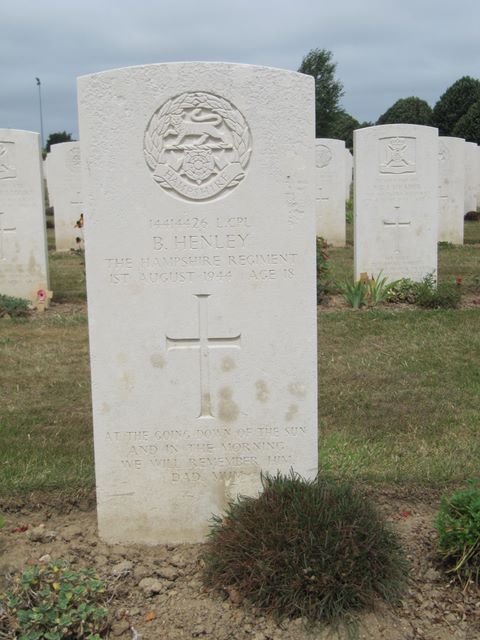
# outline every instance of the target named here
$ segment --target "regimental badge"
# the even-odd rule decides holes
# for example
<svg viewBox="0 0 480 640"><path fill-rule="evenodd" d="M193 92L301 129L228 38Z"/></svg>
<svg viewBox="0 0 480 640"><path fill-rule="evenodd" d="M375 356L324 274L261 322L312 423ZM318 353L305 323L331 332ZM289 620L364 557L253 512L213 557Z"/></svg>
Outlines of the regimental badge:
<svg viewBox="0 0 480 640"><path fill-rule="evenodd" d="M415 145L416 141L414 137L389 137L379 139L379 164L380 173L398 174L409 173L414 173L416 170L416 149Z"/></svg>
<svg viewBox="0 0 480 640"><path fill-rule="evenodd" d="M0 179L14 178L16 177L15 154L14 142L6 142L0 141Z"/></svg>
<svg viewBox="0 0 480 640"><path fill-rule="evenodd" d="M439 147L439 153L438 158L440 163L447 163L449 160L449 155L450 157L449 151L446 145L442 142L440 142Z"/></svg>
<svg viewBox="0 0 480 640"><path fill-rule="evenodd" d="M76 146L69 149L66 158L66 166L70 171L75 172L79 170L80 166L80 146Z"/></svg>
<svg viewBox="0 0 480 640"><path fill-rule="evenodd" d="M215 95L202 92L182 94L169 100L154 113L147 126L144 139L144 153L146 162L153 175L153 178L161 188L184 199L196 201L210 200L219 196L226 190L232 190L244 179L251 154L251 133L243 115L228 101Z"/></svg>
<svg viewBox="0 0 480 640"><path fill-rule="evenodd" d="M332 153L329 147L323 144L321 144L316 146L316 164L317 168L323 168L331 162L332 158Z"/></svg>

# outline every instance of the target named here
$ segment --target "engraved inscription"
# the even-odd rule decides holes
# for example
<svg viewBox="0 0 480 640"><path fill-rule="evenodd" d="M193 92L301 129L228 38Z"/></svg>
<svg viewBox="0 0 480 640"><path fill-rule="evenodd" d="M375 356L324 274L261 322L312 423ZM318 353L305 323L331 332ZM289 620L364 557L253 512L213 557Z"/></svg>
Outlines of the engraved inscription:
<svg viewBox="0 0 480 640"><path fill-rule="evenodd" d="M174 193L184 199L191 201L201 201L215 198L238 185L244 179L251 153L251 134L245 119L235 106L223 98L209 93L200 92L182 94L169 100L154 113L147 126L144 138L144 153L146 162L153 174L153 178L158 185L168 193Z"/></svg>
<svg viewBox="0 0 480 640"><path fill-rule="evenodd" d="M450 155L447 147L442 141L441 143L440 141L438 158L440 163L447 163L449 159L449 155Z"/></svg>
<svg viewBox="0 0 480 640"><path fill-rule="evenodd" d="M14 142L8 142L0 141L0 180L5 179L11 178L15 178L16 174L15 157L14 158L15 151Z"/></svg>
<svg viewBox="0 0 480 640"><path fill-rule="evenodd" d="M394 232L394 250L395 254L400 254L400 233L402 227L408 227L412 224L410 220L400 220L400 216L399 212L400 206L398 205L394 205L395 212L394 215L394 220L384 220L383 223L385 227L389 228L393 228Z"/></svg>
<svg viewBox="0 0 480 640"><path fill-rule="evenodd" d="M198 314L199 334L199 338L173 338L166 335L167 350L191 348L198 349L200 353L200 412L197 418L212 418L211 399L209 380L209 350L213 348L240 348L240 344L241 334L229 337L209 337L208 326L208 299L211 294L195 294L198 300Z"/></svg>
<svg viewBox="0 0 480 640"><path fill-rule="evenodd" d="M16 227L10 227L4 226L4 219L5 213L0 211L0 260L2 261L6 260L5 249L4 245L5 241L4 234L16 234Z"/></svg>
<svg viewBox="0 0 480 640"><path fill-rule="evenodd" d="M321 144L316 146L316 165L318 168L322 168L326 166L331 162L332 158L332 153L329 147L323 144Z"/></svg>
<svg viewBox="0 0 480 640"><path fill-rule="evenodd" d="M379 167L380 173L395 174L414 173L416 170L416 159L415 138L409 137L390 137L379 139L380 151L379 149L380 160Z"/></svg>

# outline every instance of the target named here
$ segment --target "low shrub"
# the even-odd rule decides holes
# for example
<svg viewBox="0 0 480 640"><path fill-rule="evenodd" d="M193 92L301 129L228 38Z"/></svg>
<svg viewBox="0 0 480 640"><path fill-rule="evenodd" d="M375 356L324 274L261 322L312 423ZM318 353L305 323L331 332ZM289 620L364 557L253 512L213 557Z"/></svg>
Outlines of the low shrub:
<svg viewBox="0 0 480 640"><path fill-rule="evenodd" d="M464 216L464 220L469 221L476 221L480 220L480 212L476 211L468 211Z"/></svg>
<svg viewBox="0 0 480 640"><path fill-rule="evenodd" d="M40 564L30 566L13 579L13 583L4 596L0 595L0 609L4 609L7 621L16 638L27 640L54 640L71 639L100 640L108 631L107 610L104 605L105 601L105 589L103 584L94 573L92 569L73 569L58 560L44 565Z"/></svg>
<svg viewBox="0 0 480 640"><path fill-rule="evenodd" d="M337 622L351 620L356 610L370 608L378 595L390 602L399 600L407 574L407 561L397 537L370 501L345 484L323 478L307 481L292 472L289 476L266 476L262 477L263 491L258 497L240 497L228 506L223 516L214 516L205 555L204 583L211 588L227 591L234 589L244 598L266 612L280 619L287 617L302 617L309 621Z"/></svg>
<svg viewBox="0 0 480 640"><path fill-rule="evenodd" d="M31 314L31 310L29 300L22 299L0 294L0 317L8 316L13 317L25 317Z"/></svg>
<svg viewBox="0 0 480 640"><path fill-rule="evenodd" d="M347 303L354 308L358 309L362 306L368 305L373 307L380 303L388 300L390 291L396 284L396 282L388 282L386 277L382 277L381 271L376 279L372 277L370 278L366 276L361 278L357 281L352 283L346 281L340 288L342 293Z"/></svg>
<svg viewBox="0 0 480 640"><path fill-rule="evenodd" d="M413 304L416 302L417 296L418 283L415 282L407 278L403 278L394 282L387 295L387 301L393 303L406 303Z"/></svg>
<svg viewBox="0 0 480 640"><path fill-rule="evenodd" d="M480 485L478 481L467 488L457 492L450 496L443 496L435 524L439 538L438 542L443 561L449 567L448 571L455 573L462 582L472 581L480 585Z"/></svg>
<svg viewBox="0 0 480 640"><path fill-rule="evenodd" d="M416 287L416 297L415 302L418 306L431 309L446 308L457 308L461 301L461 286L457 282L453 283L446 282L436 285L432 275L427 275Z"/></svg>

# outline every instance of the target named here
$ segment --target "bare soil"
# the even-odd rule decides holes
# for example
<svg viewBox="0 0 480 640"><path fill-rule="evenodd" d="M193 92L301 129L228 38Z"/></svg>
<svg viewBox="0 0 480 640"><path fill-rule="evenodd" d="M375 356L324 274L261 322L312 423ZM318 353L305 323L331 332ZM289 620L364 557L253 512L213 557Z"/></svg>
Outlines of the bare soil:
<svg viewBox="0 0 480 640"><path fill-rule="evenodd" d="M6 521L0 533L0 592L7 586L9 576L31 563L61 558L78 567L92 566L112 586L109 607L112 617L110 638L144 640L181 640L195 638L214 640L312 640L323 639L342 640L347 637L345 630L319 629L307 630L301 619L279 625L241 600L236 592L211 593L202 585L202 545L165 545L153 547L108 545L97 537L94 495L64 498L50 494L0 500L0 510ZM379 601L374 611L363 614L359 619L358 639L363 640L474 640L480 638L480 592L474 587L465 590L443 571L436 553L436 536L433 524L439 501L439 491L432 489L377 487L366 487L366 490L401 536L411 563L411 575L407 591L401 605L392 609Z"/></svg>

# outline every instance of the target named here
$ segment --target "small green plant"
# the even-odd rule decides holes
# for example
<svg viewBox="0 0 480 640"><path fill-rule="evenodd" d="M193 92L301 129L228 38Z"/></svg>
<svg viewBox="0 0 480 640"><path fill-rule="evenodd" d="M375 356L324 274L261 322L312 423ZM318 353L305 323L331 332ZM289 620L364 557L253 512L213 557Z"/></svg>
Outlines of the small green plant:
<svg viewBox="0 0 480 640"><path fill-rule="evenodd" d="M388 300L389 292L396 285L396 281L388 282L386 277L381 277L383 272L380 272L375 280L373 277L367 280L367 297L368 303L372 306Z"/></svg>
<svg viewBox="0 0 480 640"><path fill-rule="evenodd" d="M437 285L432 274L428 274L417 286L416 291L416 304L424 308L434 309L443 308L457 308L461 301L461 285L458 280L454 283L441 283Z"/></svg>
<svg viewBox="0 0 480 640"><path fill-rule="evenodd" d="M388 292L387 301L393 303L404 303L415 304L417 297L418 283L415 282L407 278L403 278L394 282Z"/></svg>
<svg viewBox="0 0 480 640"><path fill-rule="evenodd" d="M28 300L22 299L0 294L0 317L8 316L13 317L25 317L31 314L30 304Z"/></svg>
<svg viewBox="0 0 480 640"><path fill-rule="evenodd" d="M26 568L23 573L15 577L12 585L0 599L0 603L4 608L15 638L23 640L100 640L108 630L107 610L104 605L105 599L105 587L92 570L87 568L75 570L59 560L45 565L38 564Z"/></svg>
<svg viewBox="0 0 480 640"><path fill-rule="evenodd" d="M327 251L327 242L321 237L317 237L316 242L316 254L317 276L317 303L320 303L321 301L330 290L330 271L328 262L329 258Z"/></svg>
<svg viewBox="0 0 480 640"><path fill-rule="evenodd" d="M0 529L2 529L5 525L5 521L4 517L0 515Z"/></svg>
<svg viewBox="0 0 480 640"><path fill-rule="evenodd" d="M438 248L441 249L451 249L455 248L455 245L452 243L448 241L439 241L438 244Z"/></svg>
<svg viewBox="0 0 480 640"><path fill-rule="evenodd" d="M472 581L480 585L480 485L478 481L473 483L467 488L457 492L450 496L443 496L435 524L439 538L439 548L444 561L449 567L449 571L455 573L461 581Z"/></svg>
<svg viewBox="0 0 480 640"><path fill-rule="evenodd" d="M368 287L366 282L361 280L351 283L346 281L340 288L346 302L355 309L358 309L367 304Z"/></svg>
<svg viewBox="0 0 480 640"><path fill-rule="evenodd" d="M348 485L324 478L307 481L292 472L288 475L266 476L262 477L263 491L258 497L240 497L229 505L224 516L214 516L205 557L204 581L208 587L221 590L233 589L256 606L280 619L287 617L303 617L311 622L320 621L326 622L349 621L356 610L372 607L375 597L380 596L390 602L399 600L407 573L407 564L404 553L396 536L368 499L356 492Z"/></svg>

